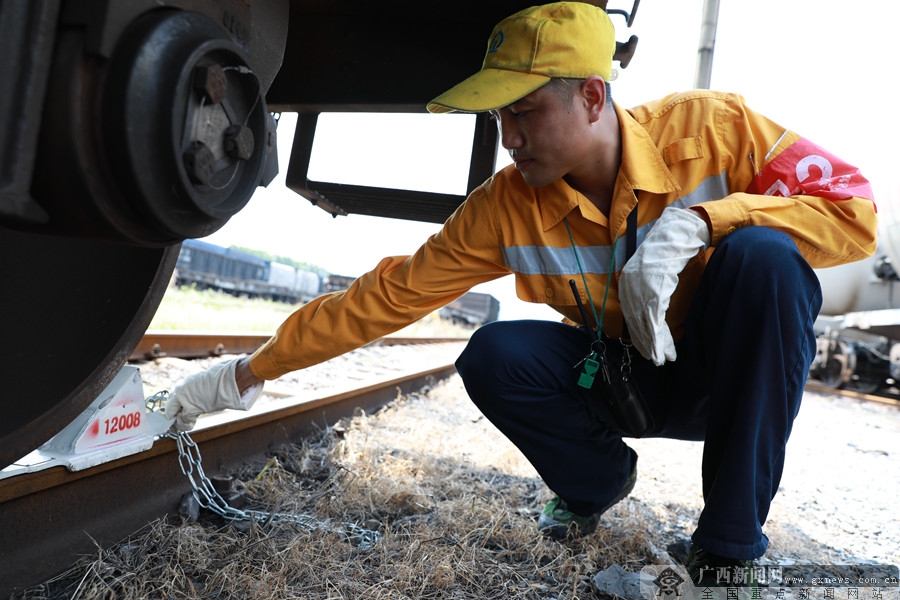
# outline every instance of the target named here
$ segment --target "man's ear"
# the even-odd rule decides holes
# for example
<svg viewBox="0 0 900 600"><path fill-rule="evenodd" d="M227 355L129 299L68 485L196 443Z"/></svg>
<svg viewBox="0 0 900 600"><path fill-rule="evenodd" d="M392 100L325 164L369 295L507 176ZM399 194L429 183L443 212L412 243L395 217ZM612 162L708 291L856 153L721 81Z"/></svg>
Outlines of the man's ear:
<svg viewBox="0 0 900 600"><path fill-rule="evenodd" d="M583 81L581 88L581 93L586 103L590 122L596 122L606 107L607 98L605 81L600 76L590 76Z"/></svg>

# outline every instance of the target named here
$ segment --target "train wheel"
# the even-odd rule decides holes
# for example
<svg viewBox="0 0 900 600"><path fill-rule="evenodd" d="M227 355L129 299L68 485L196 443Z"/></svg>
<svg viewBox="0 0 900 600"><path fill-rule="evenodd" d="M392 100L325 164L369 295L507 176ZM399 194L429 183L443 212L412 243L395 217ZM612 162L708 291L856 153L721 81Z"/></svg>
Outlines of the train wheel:
<svg viewBox="0 0 900 600"><path fill-rule="evenodd" d="M817 341L817 355L810 376L820 381L824 386L834 389L840 388L847 379L850 367L846 346L842 342L820 337Z"/></svg>
<svg viewBox="0 0 900 600"><path fill-rule="evenodd" d="M113 378L123 365L147 328L167 286L181 245L159 249L19 232L0 228L0 272L4 293L0 322L3 358L0 362L0 381L4 381L3 400L3 417L0 421L0 468L11 464L42 444L79 414Z"/></svg>
<svg viewBox="0 0 900 600"><path fill-rule="evenodd" d="M844 385L842 389L843 389L864 394L874 394L881 386L881 382L862 379L852 380Z"/></svg>
<svg viewBox="0 0 900 600"><path fill-rule="evenodd" d="M43 37L54 27L53 44L32 43L46 48L46 90L27 140L36 145L27 165L33 171L13 203L26 203L32 210L0 211L0 278L4 292L0 306L1 377L4 383L0 440L0 468L9 465L53 436L84 409L120 369L148 326L173 272L181 240L211 234L244 206L256 188L274 178L275 124L266 107L265 92L281 60L287 28L277 22L287 16L287 2L235 3L149 3L71 3L58 19L40 12ZM21 54L28 55L32 38L26 36ZM43 7L42 3L16 3L16 7ZM15 11L22 27L31 22ZM0 196L0 207L9 208L10 201Z"/></svg>
<svg viewBox="0 0 900 600"><path fill-rule="evenodd" d="M59 34L46 95L66 101L48 103L44 111L32 195L50 217L47 223L29 226L29 231L125 242L141 246L165 247L186 238L203 237L217 230L244 206L260 183L271 141L265 102L258 82L242 52L215 23L201 14L168 10L148 13L131 24L109 60L88 53L83 33L70 29Z"/></svg>

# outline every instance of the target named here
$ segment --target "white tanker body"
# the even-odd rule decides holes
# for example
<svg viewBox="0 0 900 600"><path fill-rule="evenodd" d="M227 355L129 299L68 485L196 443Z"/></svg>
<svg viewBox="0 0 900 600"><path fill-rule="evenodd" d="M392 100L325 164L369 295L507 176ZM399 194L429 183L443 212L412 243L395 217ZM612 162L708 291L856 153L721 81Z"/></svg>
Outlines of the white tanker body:
<svg viewBox="0 0 900 600"><path fill-rule="evenodd" d="M900 268L900 214L889 205L879 205L879 245L874 255L865 260L833 268L816 270L823 291L823 305L816 323L817 341L817 355L810 369L810 377L829 387L849 389L869 393L900 388L900 279L895 269Z"/></svg>

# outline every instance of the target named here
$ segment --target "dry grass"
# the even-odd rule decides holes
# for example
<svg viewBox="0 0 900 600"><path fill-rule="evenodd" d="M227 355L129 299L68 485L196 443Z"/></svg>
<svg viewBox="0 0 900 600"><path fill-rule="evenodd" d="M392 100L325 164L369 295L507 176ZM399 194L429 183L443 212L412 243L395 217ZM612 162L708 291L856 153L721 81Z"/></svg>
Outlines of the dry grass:
<svg viewBox="0 0 900 600"><path fill-rule="evenodd" d="M28 591L21 598L261 598L358 599L495 598L592 598L590 579L597 571L616 563L632 571L652 562L646 532L653 530L639 504L628 499L612 510L596 533L582 540L560 543L542 538L534 529L538 509L550 495L525 459L468 404L464 394L436 390L440 403L414 396L401 399L372 416L359 415L283 451L260 478L258 466L235 475L252 507L270 511L306 513L334 522L348 521L379 531L383 537L373 549L361 549L332 529L309 531L287 522L234 526L211 517L183 525L178 517L156 522L121 545L97 550L56 580Z"/></svg>

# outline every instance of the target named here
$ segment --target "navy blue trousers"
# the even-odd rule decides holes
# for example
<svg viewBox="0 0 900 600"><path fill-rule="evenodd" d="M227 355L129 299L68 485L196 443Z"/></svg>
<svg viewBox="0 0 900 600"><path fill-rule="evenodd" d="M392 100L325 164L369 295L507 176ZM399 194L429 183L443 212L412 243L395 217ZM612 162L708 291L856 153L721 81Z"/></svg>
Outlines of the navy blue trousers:
<svg viewBox="0 0 900 600"><path fill-rule="evenodd" d="M646 436L703 441L702 480L705 503L692 538L702 549L725 557L748 559L763 556L769 542L761 531L781 478L786 443L799 408L808 369L816 351L813 324L822 302L817 278L789 235L763 227L745 227L727 236L712 254L691 307L683 339L676 344L677 360L658 367L633 351L633 375L653 415L655 426ZM598 511L620 492L630 471L630 450L598 392L577 386L578 364L588 351L588 337L584 330L549 321L499 321L477 329L456 365L470 397L488 419L520 449L548 485L574 512L587 515ZM616 365L620 344L611 341L607 345Z"/></svg>

